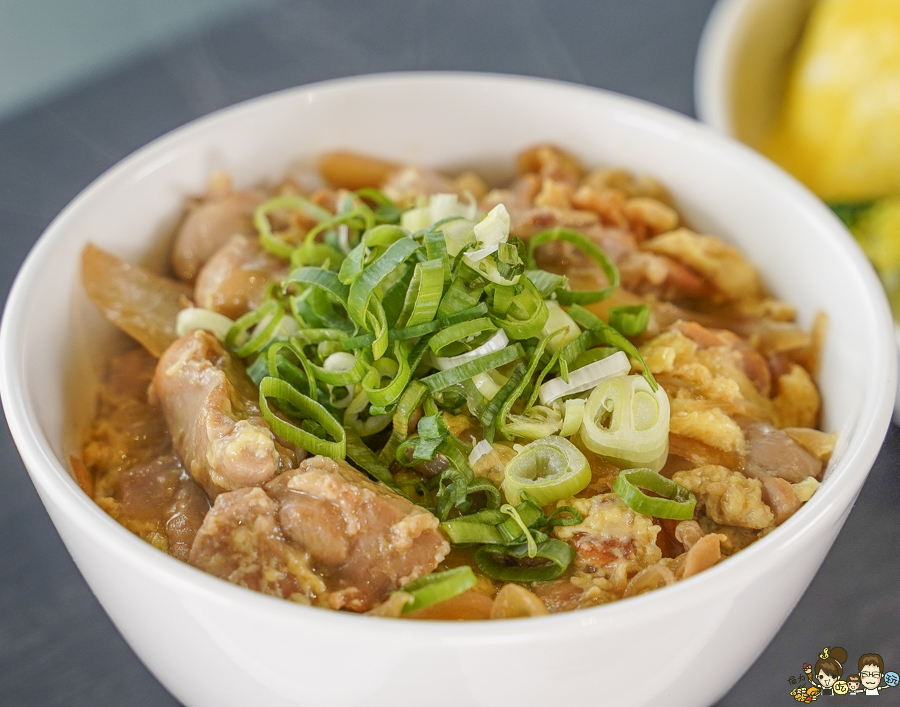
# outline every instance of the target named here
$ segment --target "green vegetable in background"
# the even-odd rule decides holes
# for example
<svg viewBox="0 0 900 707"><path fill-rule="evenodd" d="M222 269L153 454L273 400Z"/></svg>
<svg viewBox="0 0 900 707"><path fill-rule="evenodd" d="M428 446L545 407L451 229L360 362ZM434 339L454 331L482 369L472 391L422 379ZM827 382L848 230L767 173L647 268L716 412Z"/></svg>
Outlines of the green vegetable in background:
<svg viewBox="0 0 900 707"><path fill-rule="evenodd" d="M849 229L875 268L886 290L895 318L900 320L900 197L887 197L873 201L834 203L829 206Z"/></svg>

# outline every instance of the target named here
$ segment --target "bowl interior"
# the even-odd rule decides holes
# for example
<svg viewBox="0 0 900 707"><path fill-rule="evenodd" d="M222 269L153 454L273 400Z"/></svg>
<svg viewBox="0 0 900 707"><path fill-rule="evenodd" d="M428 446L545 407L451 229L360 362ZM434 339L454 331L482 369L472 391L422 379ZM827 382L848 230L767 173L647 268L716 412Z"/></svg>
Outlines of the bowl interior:
<svg viewBox="0 0 900 707"><path fill-rule="evenodd" d="M416 74L366 77L303 87L242 104L191 124L151 144L100 178L56 219L26 262L9 301L2 332L4 406L34 480L47 493L81 494L66 472L69 454L79 454L79 433L90 420L103 356L120 340L92 308L78 280L79 251L90 241L128 260L160 260L161 245L188 197L204 193L212 171L225 170L240 188L277 180L295 163L310 163L327 149L348 149L448 170L475 168L498 174L508 170L515 153L537 142L552 142L575 154L589 167L618 165L655 176L668 186L684 214L697 228L733 242L756 264L773 293L797 305L800 321L808 327L819 310L831 321L819 376L824 400L823 428L840 433L840 445L829 467L837 480L847 475L857 489L869 468L852 460L874 454L883 436L894 387L894 358L885 299L868 265L843 228L815 198L787 176L750 151L685 118L639 102L592 89L532 79L478 75ZM827 503L830 492L825 485L810 504Z"/></svg>

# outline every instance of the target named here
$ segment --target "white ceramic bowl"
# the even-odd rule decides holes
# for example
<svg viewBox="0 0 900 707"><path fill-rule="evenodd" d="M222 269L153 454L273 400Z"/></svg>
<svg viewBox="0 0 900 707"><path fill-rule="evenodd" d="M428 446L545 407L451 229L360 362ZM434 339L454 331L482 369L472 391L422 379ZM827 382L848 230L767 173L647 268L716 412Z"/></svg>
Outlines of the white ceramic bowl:
<svg viewBox="0 0 900 707"><path fill-rule="evenodd" d="M888 341L890 315L878 282L848 235L821 203L789 177L747 149L684 117L653 106L589 88L519 77L419 73L354 78L301 87L238 105L188 125L140 150L93 183L53 222L25 263L11 292L0 333L0 388L11 431L48 512L89 585L133 649L175 696L189 706L376 705L548 705L568 695L614 705L708 706L729 689L771 639L804 591L838 532L880 448L892 406L897 362ZM452 624L378 619L298 606L233 586L162 554L120 526L81 492L66 465L97 384L97 357L112 329L91 308L78 281L78 256L89 240L129 260L160 252L157 240L178 214L185 197L204 192L211 170L226 169L241 187L276 179L297 159L310 159L328 149L347 148L442 168L506 166L519 150L538 141L553 141L593 165L619 165L655 175L669 186L689 221L742 247L777 294L797 304L804 325L821 309L831 318L821 371L825 428L839 433L838 447L819 493L781 528L731 559L674 587L606 606L536 619Z"/></svg>
<svg viewBox="0 0 900 707"><path fill-rule="evenodd" d="M707 20L699 46L695 71L695 104L698 117L718 130L758 149L771 130L780 110L788 73L800 35L816 0L719 0ZM898 387L893 418L895 423L900 425L900 380ZM894 323L894 343L900 350L900 323Z"/></svg>

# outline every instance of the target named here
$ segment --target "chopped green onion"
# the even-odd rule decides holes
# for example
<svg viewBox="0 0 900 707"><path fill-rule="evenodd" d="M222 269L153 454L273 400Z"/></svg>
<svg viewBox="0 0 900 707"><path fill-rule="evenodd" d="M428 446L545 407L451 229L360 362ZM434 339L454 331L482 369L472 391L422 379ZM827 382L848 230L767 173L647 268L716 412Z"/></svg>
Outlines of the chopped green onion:
<svg viewBox="0 0 900 707"><path fill-rule="evenodd" d="M455 314L412 327L389 331L388 341L415 339L460 322L476 318L487 313L488 309L486 303L481 303L469 309L463 310ZM375 335L370 334L359 336L341 341L342 348L349 350L371 345L375 340Z"/></svg>
<svg viewBox="0 0 900 707"><path fill-rule="evenodd" d="M486 437L493 441L493 431L498 414L502 414L500 418L502 422L517 397L521 395L520 385L526 380L527 370L523 363L518 363L508 380L488 403L479 419L485 430ZM509 400L509 406L505 405Z"/></svg>
<svg viewBox="0 0 900 707"><path fill-rule="evenodd" d="M371 368L362 381L362 386L370 401L374 406L385 407L395 402L406 388L410 380L412 372L410 368L409 353L405 342L395 341L393 347L395 360L398 365L395 374L384 387L379 387L382 376L378 374L377 369Z"/></svg>
<svg viewBox="0 0 900 707"><path fill-rule="evenodd" d="M258 232L261 245L267 250L275 255L285 259L290 259L295 246L277 237L272 231L268 216L272 211L301 211L314 220L320 222L332 219L332 213L299 195L287 195L272 198L265 201L258 206L254 212L253 223Z"/></svg>
<svg viewBox="0 0 900 707"><path fill-rule="evenodd" d="M631 364L626 353L619 351L608 357L569 372L569 382L567 383L561 378L556 378L541 385L539 394L541 402L546 405L561 397L581 393L596 387L599 383L607 378L624 375L631 370Z"/></svg>
<svg viewBox="0 0 900 707"><path fill-rule="evenodd" d="M354 398L345 411L343 422L344 427L355 432L361 437L371 436L385 429L392 419L392 415L388 414L374 415L368 415L363 419L363 415L370 406L369 396L365 390L361 390Z"/></svg>
<svg viewBox="0 0 900 707"><path fill-rule="evenodd" d="M561 437L570 437L578 431L582 424L586 400L579 398L575 398L564 401L564 409L563 422L559 433Z"/></svg>
<svg viewBox="0 0 900 707"><path fill-rule="evenodd" d="M532 283L544 299L548 298L557 290L565 289L568 283L568 277L539 269L525 270L525 275Z"/></svg>
<svg viewBox="0 0 900 707"><path fill-rule="evenodd" d="M465 263L460 261L455 269L455 276L442 299L438 310L437 317L445 317L475 306L480 302L485 287L488 283L483 277Z"/></svg>
<svg viewBox="0 0 900 707"><path fill-rule="evenodd" d="M693 520L696 498L690 490L648 468L639 468L621 471L612 485L613 491L632 509L641 514L653 517L676 520ZM645 495L643 488L661 497Z"/></svg>
<svg viewBox="0 0 900 707"><path fill-rule="evenodd" d="M285 284L302 284L319 288L332 296L346 307L349 293L349 287L341 282L335 272L319 267L305 266L293 270L285 280Z"/></svg>
<svg viewBox="0 0 900 707"><path fill-rule="evenodd" d="M321 367L309 361L309 366L316 378L326 384L334 386L350 386L362 381L367 367L363 356L340 351L328 356Z"/></svg>
<svg viewBox="0 0 900 707"><path fill-rule="evenodd" d="M437 333L429 342L429 346L436 354L444 345L458 340L462 332L470 332L470 336L485 332L497 331L484 343L473 350L451 357L435 356L436 368L442 371L449 370L492 353L496 353L508 345L509 340L505 332L497 329L487 317L469 322L465 322Z"/></svg>
<svg viewBox="0 0 900 707"><path fill-rule="evenodd" d="M429 341L429 346L438 358L438 368L445 370L466 361L503 348L508 343L508 339L504 333L502 337L493 337L502 339L502 343L496 345L492 348L479 353L477 349L462 355L450 358L444 358L442 363L440 358L444 348L452 343L464 341L483 333L496 331L498 329L487 316L452 325L437 332Z"/></svg>
<svg viewBox="0 0 900 707"><path fill-rule="evenodd" d="M333 459L344 459L346 452L346 432L339 422L320 404L301 393L284 380L267 376L261 380L259 387L259 404L263 415L273 432L287 441L300 447L315 455L327 456ZM286 402L303 417L317 423L334 441L319 437L277 416L270 408L268 398Z"/></svg>
<svg viewBox="0 0 900 707"><path fill-rule="evenodd" d="M621 468L648 467L657 472L665 464L668 450L670 407L667 393L660 387L654 392L644 378L635 375L605 379L592 392L586 404L581 431L582 441L592 451Z"/></svg>
<svg viewBox="0 0 900 707"><path fill-rule="evenodd" d="M518 525L525 538L527 547L527 557L534 558L537 553L537 544L529 528L520 516L517 510L508 503L500 506L500 511L510 516L513 521Z"/></svg>
<svg viewBox="0 0 900 707"><path fill-rule="evenodd" d="M533 406L521 415L510 414L504 427L504 432L515 437L538 440L557 433L560 429L562 422L562 416L556 410L543 406Z"/></svg>
<svg viewBox="0 0 900 707"><path fill-rule="evenodd" d="M474 218L474 212L477 207L473 204L467 205L459 203L458 195L450 193L440 193L429 196L428 204L407 210L401 216L401 225L412 232L421 231L430 228L442 221L453 218L465 218L470 219Z"/></svg>
<svg viewBox="0 0 900 707"><path fill-rule="evenodd" d="M225 344L238 358L245 358L260 351L271 342L285 312L278 301L270 299L256 310L243 315L235 321L225 338ZM252 327L254 331L252 337L248 332Z"/></svg>
<svg viewBox="0 0 900 707"><path fill-rule="evenodd" d="M519 454L510 461L505 468L502 489L508 502L519 503L521 494L526 491L541 507L574 495L585 489L591 480L591 470L586 458L569 440L558 436L549 436L526 445Z"/></svg>
<svg viewBox="0 0 900 707"><path fill-rule="evenodd" d="M641 305L623 306L611 307L608 314L609 324L625 336L632 337L637 336L645 331L648 325L651 311L650 306L646 304Z"/></svg>
<svg viewBox="0 0 900 707"><path fill-rule="evenodd" d="M179 311L176 317L176 334L180 337L192 330L201 329L211 332L217 339L224 341L229 331L234 324L233 320L223 314L207 309L195 307L189 307Z"/></svg>
<svg viewBox="0 0 900 707"><path fill-rule="evenodd" d="M439 486L437 494L437 515L440 520L445 521L451 508L455 507L464 510L469 504L468 495L477 491L485 491L488 505L499 505L499 493L494 485L489 482L485 484L474 484L474 475L467 461L467 455L460 450L458 441L446 439L438 446L438 451L449 460L450 466L444 470L439 478Z"/></svg>
<svg viewBox="0 0 900 707"><path fill-rule="evenodd" d="M493 445L486 440L482 439L474 446L468 458L468 462L470 466L474 466L481 458L492 451L493 451Z"/></svg>
<svg viewBox="0 0 900 707"><path fill-rule="evenodd" d="M436 373L421 379L432 393L472 377L477 374L500 367L524 356L524 352L520 344L515 344L501 350L461 364L453 368Z"/></svg>
<svg viewBox="0 0 900 707"><path fill-rule="evenodd" d="M476 390L483 396L486 401L492 400L501 389L508 379L495 371L489 371L474 376L471 380ZM480 418L480 415L475 416Z"/></svg>
<svg viewBox="0 0 900 707"><path fill-rule="evenodd" d="M397 448L408 436L409 422L412 415L422 403L428 392L427 387L418 381L411 381L400 398L392 418L392 434L379 456L383 463L388 464L394 460Z"/></svg>
<svg viewBox="0 0 900 707"><path fill-rule="evenodd" d="M475 552L473 558L477 567L487 576L502 582L528 582L549 581L562 576L575 556L575 550L565 542L554 539L547 539L537 544L535 558L547 560L547 563L540 565L519 566L500 562L495 558L504 556L515 559L522 559L528 556L529 549L526 543L513 546L484 545Z"/></svg>
<svg viewBox="0 0 900 707"><path fill-rule="evenodd" d="M346 453L347 457L371 476L396 492L405 497L409 498L396 484L389 470L371 451L357 434L351 430L347 430Z"/></svg>
<svg viewBox="0 0 900 707"><path fill-rule="evenodd" d="M534 529L559 524L572 524L566 519L545 519L539 506L531 500L525 500L515 507L515 517L503 511L488 508L441 523L440 527L454 545L487 544L509 545L518 544L524 540L526 530L530 533ZM578 517L580 522L582 516L570 508Z"/></svg>
<svg viewBox="0 0 900 707"><path fill-rule="evenodd" d="M403 608L402 613L410 613L452 598L472 588L478 582L470 566L464 565L442 572L433 572L403 586L400 591L412 594L412 599Z"/></svg>
<svg viewBox="0 0 900 707"><path fill-rule="evenodd" d="M563 241L576 246L597 263L607 279L608 286L600 290L582 291L573 291L566 289L557 289L557 301L562 305L579 304L587 304L597 302L607 298L620 286L620 277L618 269L603 250L583 234L568 228L554 228L534 235L529 239L528 256L528 264L529 268L535 268L534 251L540 246L550 242Z"/></svg>
<svg viewBox="0 0 900 707"><path fill-rule="evenodd" d="M577 323L593 332L599 342L613 346L623 351L631 357L637 359L641 365L644 377L653 390L657 391L658 385L640 353L633 344L615 329L592 313L577 304L570 308L569 313Z"/></svg>
<svg viewBox="0 0 900 707"><path fill-rule="evenodd" d="M474 232L479 248L465 254L464 258L471 264L480 260L497 251L499 245L506 242L509 237L511 222L510 216L504 204L498 204L478 223L474 227Z"/></svg>
<svg viewBox="0 0 900 707"><path fill-rule="evenodd" d="M404 237L394 241L380 257L367 267L355 278L350 286L347 301L348 315L360 325L365 325L365 314L368 308L370 299L378 286L402 263L422 246L410 238ZM393 227L381 226L377 228L395 228Z"/></svg>
<svg viewBox="0 0 900 707"><path fill-rule="evenodd" d="M525 279L522 292L513 297L508 310L502 317L495 311L490 313L491 319L506 332L510 340L524 340L538 335L548 319L549 313L546 303L529 279Z"/></svg>
<svg viewBox="0 0 900 707"><path fill-rule="evenodd" d="M436 315L443 291L445 271L443 261L435 259L416 264L397 323L402 327L411 327L432 321Z"/></svg>
<svg viewBox="0 0 900 707"><path fill-rule="evenodd" d="M468 253L463 255L463 261L475 270L483 277L492 283L505 287L515 286L519 281L521 273L513 273L511 277L504 275L500 268L500 264L492 255L476 261L471 259ZM510 270L504 266L504 270Z"/></svg>
<svg viewBox="0 0 900 707"><path fill-rule="evenodd" d="M504 437L508 439L512 439L512 435L505 429L508 416L513 404L523 396L526 385L530 382L533 375L540 361L541 357L553 334L549 334L541 339L532 355L532 359L527 369L517 383L504 400L496 414L500 430Z"/></svg>
<svg viewBox="0 0 900 707"><path fill-rule="evenodd" d="M548 311L548 318L540 332L539 336L545 336L553 332L562 331L562 335L551 339L548 349L551 353L555 353L570 342L578 338L581 332L578 326L565 310L563 310L557 302L550 300L546 302Z"/></svg>

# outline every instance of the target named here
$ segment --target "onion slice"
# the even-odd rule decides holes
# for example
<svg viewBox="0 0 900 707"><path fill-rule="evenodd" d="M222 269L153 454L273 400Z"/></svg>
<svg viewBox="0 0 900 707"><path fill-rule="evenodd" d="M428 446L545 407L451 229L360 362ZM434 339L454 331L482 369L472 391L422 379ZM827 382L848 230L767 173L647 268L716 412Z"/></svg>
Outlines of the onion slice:
<svg viewBox="0 0 900 707"><path fill-rule="evenodd" d="M501 487L509 504L519 504L521 492L526 492L542 507L580 492L590 483L591 475L590 466L584 454L567 439L554 435L533 442L525 446L518 455L509 462L504 471L504 480Z"/></svg>
<svg viewBox="0 0 900 707"><path fill-rule="evenodd" d="M190 331L200 329L208 331L221 341L225 340L226 335L235 322L231 319L220 313L208 309L195 307L189 307L179 311L176 320L176 332L179 337Z"/></svg>
<svg viewBox="0 0 900 707"><path fill-rule="evenodd" d="M631 369L631 364L627 355L620 350L608 357L592 363L570 372L568 384L561 378L556 378L541 384L539 396L542 404L547 405L555 400L564 396L580 393L594 388L606 379L627 374Z"/></svg>
<svg viewBox="0 0 900 707"><path fill-rule="evenodd" d="M589 449L620 468L646 467L655 472L660 470L666 461L668 449L670 407L666 392L659 386L655 392L640 374L607 379L594 389L586 404L581 430L582 441Z"/></svg>
<svg viewBox="0 0 900 707"><path fill-rule="evenodd" d="M469 455L468 460L470 466L474 466L481 458L493 450L492 444L486 440L482 439L475 446Z"/></svg>
<svg viewBox="0 0 900 707"><path fill-rule="evenodd" d="M504 330L500 329L489 339L485 343L473 350L453 357L435 357L436 367L440 370L448 370L479 358L486 355L500 351L508 345L509 339Z"/></svg>

